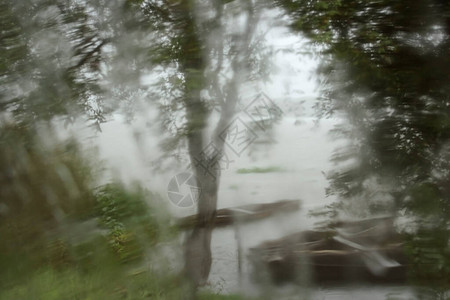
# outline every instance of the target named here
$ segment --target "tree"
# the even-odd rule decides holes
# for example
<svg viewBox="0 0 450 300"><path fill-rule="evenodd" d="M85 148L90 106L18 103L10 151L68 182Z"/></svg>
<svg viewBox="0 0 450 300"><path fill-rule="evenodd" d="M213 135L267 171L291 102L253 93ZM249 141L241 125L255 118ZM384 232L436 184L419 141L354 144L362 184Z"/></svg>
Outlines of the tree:
<svg viewBox="0 0 450 300"><path fill-rule="evenodd" d="M327 83L324 87L320 105L324 114L340 114L348 122L336 129L336 133L350 139L350 145L337 152L333 159L338 162L346 162L347 166L331 175L329 192L339 195L344 200L340 205L351 211L351 206L360 203L372 213L385 212L399 214L404 212L418 223L422 238L437 228L446 233L435 237L449 239L450 177L449 169L450 125L449 79L448 75L450 36L450 4L446 1L433 0L399 1L384 0L380 1L303 1L279 0L278 4L292 17L292 29L305 35L323 50L324 59L319 69L319 74ZM434 266L448 270L449 254L446 249L435 245L434 250L443 260L433 261Z"/></svg>
<svg viewBox="0 0 450 300"><path fill-rule="evenodd" d="M1 75L5 88L2 98L2 114L29 128L36 128L39 121L50 122L63 117L69 122L85 114L99 130L101 123L106 121L108 114L119 106L111 100L116 99L131 101L136 96L155 102L160 106L163 125L175 124L174 137L165 144L171 149L186 141L192 170L201 191L198 201L199 223L186 240L186 271L194 286L202 285L208 277L211 264L210 241L220 179L219 161L224 154L227 129L237 110L241 85L250 79L255 80L260 76L260 54L263 35L256 30L259 15L263 6L251 0L227 1L218 0L210 2L186 0L176 1L151 1L133 0L105 3L101 1L71 1L47 0L17 3L2 0L3 35ZM157 76L162 79L148 89L139 84L141 74ZM219 117L210 139L206 136L214 116ZM213 153L204 151L209 145L213 146ZM181 113L182 122L175 122ZM47 45L56 45L54 50Z"/></svg>
<svg viewBox="0 0 450 300"><path fill-rule="evenodd" d="M2 25L1 29L2 39L0 51L1 65L0 78L3 89L0 95L2 117L13 118L15 122L32 129L40 121L49 122L62 117L69 123L79 116L84 115L96 126L105 121L104 117L108 110L102 103L102 88L99 83L100 63L105 45L109 44L112 33L98 31L101 21L93 17L92 12L96 6L78 2L71 3L55 0L46 0L30 2L24 1L19 3L12 1L2 0ZM112 9L106 6L105 10Z"/></svg>
<svg viewBox="0 0 450 300"><path fill-rule="evenodd" d="M209 4L194 1L184 0L175 4L165 1L160 2L144 1L141 5L145 15L152 24L167 35L167 39L161 40L153 49L158 54L153 61L176 69L171 79L177 78L180 84L171 87L170 95L182 95L171 100L168 105L174 107L174 101L180 105L185 113L185 123L176 129L176 137L186 137L191 166L200 190L198 201L198 220L197 224L187 239L185 257L187 275L195 286L204 284L208 277L211 265L211 236L217 204L217 196L220 180L220 161L224 153L224 147L227 136L227 128L233 120L239 99L239 87L254 72L247 60L255 55L255 47L252 43L256 36L255 31L260 8L252 1L213 1ZM230 14L234 14L234 18L245 17L245 24L243 28L234 28L235 32L230 34L225 27L227 13L229 22ZM215 111L220 115L210 140L206 136L208 122ZM208 94L202 97L202 91ZM207 147L212 147L212 151L208 151ZM170 116L165 120L173 120ZM233 2L231 7L227 2Z"/></svg>

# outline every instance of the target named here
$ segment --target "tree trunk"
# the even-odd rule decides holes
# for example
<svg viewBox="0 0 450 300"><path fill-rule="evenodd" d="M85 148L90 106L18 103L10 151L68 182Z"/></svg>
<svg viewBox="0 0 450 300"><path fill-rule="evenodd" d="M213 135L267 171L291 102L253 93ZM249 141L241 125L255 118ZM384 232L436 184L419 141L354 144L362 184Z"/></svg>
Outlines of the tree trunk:
<svg viewBox="0 0 450 300"><path fill-rule="evenodd" d="M196 174L200 191L198 202L198 217L199 219L197 224L187 238L185 246L185 263L187 275L189 279L195 287L200 286L205 284L209 275L212 262L212 257L210 244L213 227L213 221L216 213L217 199L218 181L215 180L214 177L202 174L203 170L197 170Z"/></svg>
<svg viewBox="0 0 450 300"><path fill-rule="evenodd" d="M206 104L201 100L200 91L208 85L204 77L204 69L206 64L203 51L204 47L194 20L194 2L190 0L181 0L178 15L179 24L183 28L182 49L182 55L179 59L185 80L184 101L186 112L188 149L193 172L197 180L197 185L199 189L198 208L198 222L192 231L188 234L185 244L185 272L194 289L199 286L205 284L209 276L212 260L210 244L217 204L217 197L220 178L220 168L218 160L223 153L224 147L224 131L235 114L235 109L238 99L238 85L245 77L244 63L241 59L248 56L250 39L256 23L251 0L247 4L248 15L247 26L244 36L241 40L232 41L241 52L235 55L231 60L233 73L233 77L227 85L227 91L225 99L221 99L221 115L211 140L217 153L210 155L202 152L206 146L204 134L204 130L209 116L209 110ZM219 1L217 5L219 19L220 19L223 3ZM198 163L198 160L205 160L203 164ZM221 61L217 70L221 71Z"/></svg>
<svg viewBox="0 0 450 300"><path fill-rule="evenodd" d="M182 52L184 56L180 60L185 80L185 97L184 101L186 109L188 149L193 172L197 180L197 185L199 189L198 210L199 222L188 236L185 242L185 271L194 293L197 287L206 283L211 268L212 258L210 246L213 220L216 209L217 199L218 179L205 172L201 165L195 163L203 156L202 152L206 143L203 134L209 113L205 104L201 99L200 93L205 84L204 69L205 64L202 51L203 47L195 25L193 2L185 0L180 3L180 24L183 28Z"/></svg>

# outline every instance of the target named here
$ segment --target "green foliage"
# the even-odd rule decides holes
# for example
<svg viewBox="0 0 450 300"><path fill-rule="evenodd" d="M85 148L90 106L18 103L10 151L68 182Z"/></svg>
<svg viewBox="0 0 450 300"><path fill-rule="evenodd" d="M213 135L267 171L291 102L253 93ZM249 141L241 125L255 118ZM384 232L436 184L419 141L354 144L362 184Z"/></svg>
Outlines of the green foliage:
<svg viewBox="0 0 450 300"><path fill-rule="evenodd" d="M136 259L142 257L145 245L153 245L157 243L160 237L160 229L154 215L152 215L146 202L147 196L143 190L129 191L119 184L109 184L99 188L96 194L96 216L99 217L101 226L108 230L108 240L114 251L120 258L124 262Z"/></svg>
<svg viewBox="0 0 450 300"><path fill-rule="evenodd" d="M437 185L430 183L425 183L412 187L410 193L410 200L406 202L405 206L409 209L413 211L418 215L422 217L426 218L431 216L434 219L439 222L447 218L450 203L444 200L444 195L439 191L439 187Z"/></svg>
<svg viewBox="0 0 450 300"><path fill-rule="evenodd" d="M450 250L448 246L448 241L450 237L449 231L445 228L435 229L437 228L425 228L421 226L422 228L414 234L408 235L405 249L410 258L411 263L412 261L410 276L412 282L417 284L438 287L445 287L449 286L450 270Z"/></svg>
<svg viewBox="0 0 450 300"><path fill-rule="evenodd" d="M433 174L437 172L442 173L444 166L438 164L450 139L448 123L450 116L448 108L448 92L450 88L446 74L450 64L448 53L450 39L449 4L441 1L423 0L408 4L390 0L376 1L277 1L293 18L292 28L301 32L321 46L324 56L318 73L329 82L323 89L323 101L330 101L331 105L321 105L329 111L321 113L328 114L338 111L346 117L349 125L338 129L344 137L352 139L351 146L339 150L334 158L335 162L357 160L348 168L337 172L331 178L331 187L329 191L345 198L361 198L366 188L365 181L375 176L382 185L390 186L392 196L402 205L412 186L421 186L426 183L435 184L440 191L449 179L436 178ZM428 37L434 34L434 40Z"/></svg>
<svg viewBox="0 0 450 300"><path fill-rule="evenodd" d="M448 109L448 92L450 88L446 74L450 64L448 57L450 25L449 21L450 5L441 1L423 0L408 4L392 0L374 1L301 1L277 1L292 16L292 28L301 32L321 46L324 55L318 74L329 83L323 87L323 101L332 103L320 105L329 111L325 115L337 111L346 117L349 126L337 129L345 137L352 139L350 147L340 149L333 161L337 162L357 160L350 168L335 173L330 191L347 198L357 197L365 187L364 181L373 176L393 187L394 196L400 203L408 193L410 186L439 180L431 174L442 169L437 163L450 139L448 123L450 116Z"/></svg>
<svg viewBox="0 0 450 300"><path fill-rule="evenodd" d="M401 1L387 0L350 1L296 0L280 0L276 3L285 9L292 19L292 29L305 35L322 51L321 64L318 70L318 76L323 83L321 102L316 106L327 116L337 113L345 118L344 124L335 129L334 133L349 140L348 146L337 150L332 160L339 165L336 171L329 176L330 186L326 193L338 195L342 201L341 208L348 213L391 213L395 214L404 213L419 226L407 244L415 260L417 274L422 280L427 276L448 285L447 281L436 279L448 276L447 271L450 265L448 258L450 203L449 147L450 143L450 107L448 71L450 67L450 2L435 0ZM385 199L385 204L380 204L379 199Z"/></svg>
<svg viewBox="0 0 450 300"><path fill-rule="evenodd" d="M0 129L0 172L1 176L0 187L1 193L0 204L3 208L3 213L0 219L0 232L3 251L13 251L30 246L35 247L42 247L40 242L47 232L60 229L66 220L81 220L87 218L91 214L94 202L91 190L95 183L91 161L82 155L76 142L72 140L58 143L56 137L42 128L42 133L10 124L4 124ZM41 139L41 135L55 139L48 144L44 144Z"/></svg>
<svg viewBox="0 0 450 300"><path fill-rule="evenodd" d="M101 222L111 228L119 222L130 222L138 225L141 222L150 222L148 215L148 208L145 203L145 198L144 191L140 190L133 192L128 191L126 188L119 184L108 184L97 189L96 195L97 209L97 214L101 216Z"/></svg>
<svg viewBox="0 0 450 300"><path fill-rule="evenodd" d="M50 1L14 1L2 0L0 4L2 13L2 41L0 49L0 81L4 89L0 95L2 112L6 111L14 117L16 122L21 123L25 126L33 126L34 121L41 120L49 121L58 116L66 117L68 122L72 121L74 117L82 112L86 112L88 117L98 122L103 121L103 117L93 103L94 98L98 99L100 88L96 81L86 79L86 72L79 72L82 67L87 67L84 71L91 71L91 75L98 70L98 62L104 43L87 23L89 17L88 8L74 2L70 4L63 1L54 0ZM54 45L50 49L47 45Z"/></svg>
<svg viewBox="0 0 450 300"><path fill-rule="evenodd" d="M93 215L94 203L92 189L95 184L96 165L86 153L82 153L78 143L73 140L59 141L50 128L42 124L37 128L29 128L4 122L0 127L0 208L0 273L3 280L0 285L13 283L29 272L44 265L49 265L57 269L63 269L73 265L76 261L71 252L71 248L68 242L75 231L76 224L82 223Z"/></svg>
<svg viewBox="0 0 450 300"><path fill-rule="evenodd" d="M24 128L14 124L4 124L0 129L0 194L0 245L0 287L2 299L23 299L38 298L53 299L70 298L87 298L98 299L110 293L100 291L97 298L95 289L107 286L106 282L98 283L99 272L110 273L111 291L126 271L125 267L131 262L139 263L152 247L164 238L174 237L173 231L168 234L168 221L163 210L155 206L151 209L147 202L156 201L155 197L141 188L127 189L119 184L109 184L95 189L98 173L93 159L82 152L76 141L72 140L59 142L49 127L43 125L37 129ZM31 281L23 283L23 278L30 277ZM95 220L99 220L101 229L96 224Z"/></svg>

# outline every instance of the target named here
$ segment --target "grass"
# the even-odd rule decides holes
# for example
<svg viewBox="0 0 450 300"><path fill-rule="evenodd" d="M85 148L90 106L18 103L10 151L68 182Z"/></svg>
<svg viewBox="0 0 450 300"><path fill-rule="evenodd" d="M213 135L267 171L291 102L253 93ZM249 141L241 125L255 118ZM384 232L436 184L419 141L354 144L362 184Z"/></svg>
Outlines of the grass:
<svg viewBox="0 0 450 300"><path fill-rule="evenodd" d="M243 296L235 295L223 295L208 293L202 293L198 296L198 300L242 300L246 299L242 297Z"/></svg>
<svg viewBox="0 0 450 300"><path fill-rule="evenodd" d="M267 167L261 168L262 167L244 168L238 169L236 172L239 174L259 173L263 173L280 172L285 172L285 168L284 170L283 168L274 166L269 166L271 167Z"/></svg>
<svg viewBox="0 0 450 300"><path fill-rule="evenodd" d="M89 300L108 299L114 300L149 299L183 299L187 289L186 280L180 274L171 274L163 265L158 272L146 267L144 258L158 242L177 238L177 232L166 232L167 221L157 219L157 210L144 205L145 195L141 192L128 192L121 187L108 185L97 191L96 206L90 214L98 218L103 232L85 238L76 242L70 242L65 235L43 238L39 236L25 240L19 244L14 235L7 239L2 236L0 251L0 300L36 300L85 299ZM206 292L202 292L197 299L242 300L237 296L224 296ZM32 226L28 225L22 232L27 233ZM0 233L8 231L6 225ZM164 264L163 258L159 263ZM134 268L140 266L139 271Z"/></svg>
<svg viewBox="0 0 450 300"><path fill-rule="evenodd" d="M176 277L162 276L158 276L147 271L134 275L127 275L123 272L102 272L86 273L72 268L62 271L46 268L48 269L42 269L31 274L20 284L0 291L0 300L27 300L31 299L48 300L74 299L93 300L103 299L120 300L156 299L157 300L174 299L183 299L184 291L180 279ZM203 292L198 295L198 300L243 300L242 297L235 295L220 295L207 292Z"/></svg>

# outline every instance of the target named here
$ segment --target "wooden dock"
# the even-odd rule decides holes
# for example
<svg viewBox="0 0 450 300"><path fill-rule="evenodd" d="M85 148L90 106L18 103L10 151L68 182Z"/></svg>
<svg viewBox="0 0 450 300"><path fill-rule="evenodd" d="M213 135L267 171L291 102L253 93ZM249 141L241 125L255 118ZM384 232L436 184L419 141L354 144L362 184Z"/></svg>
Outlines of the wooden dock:
<svg viewBox="0 0 450 300"><path fill-rule="evenodd" d="M341 221L321 230L302 231L279 239L265 242L249 250L249 258L253 266L253 273L256 281L265 276L275 283L294 282L302 278L308 277L308 280L318 283L349 282L362 281L377 283L387 282L392 283L401 283L406 280L407 262L402 245L402 238L394 229L391 218L345 222Z"/></svg>
<svg viewBox="0 0 450 300"><path fill-rule="evenodd" d="M219 227L231 225L237 222L242 223L260 220L279 213L291 212L300 209L300 200L281 200L271 203L245 205L231 208L217 209L214 221L214 226ZM194 227L198 221L198 215L192 215L180 219L176 222L181 229L189 229Z"/></svg>

